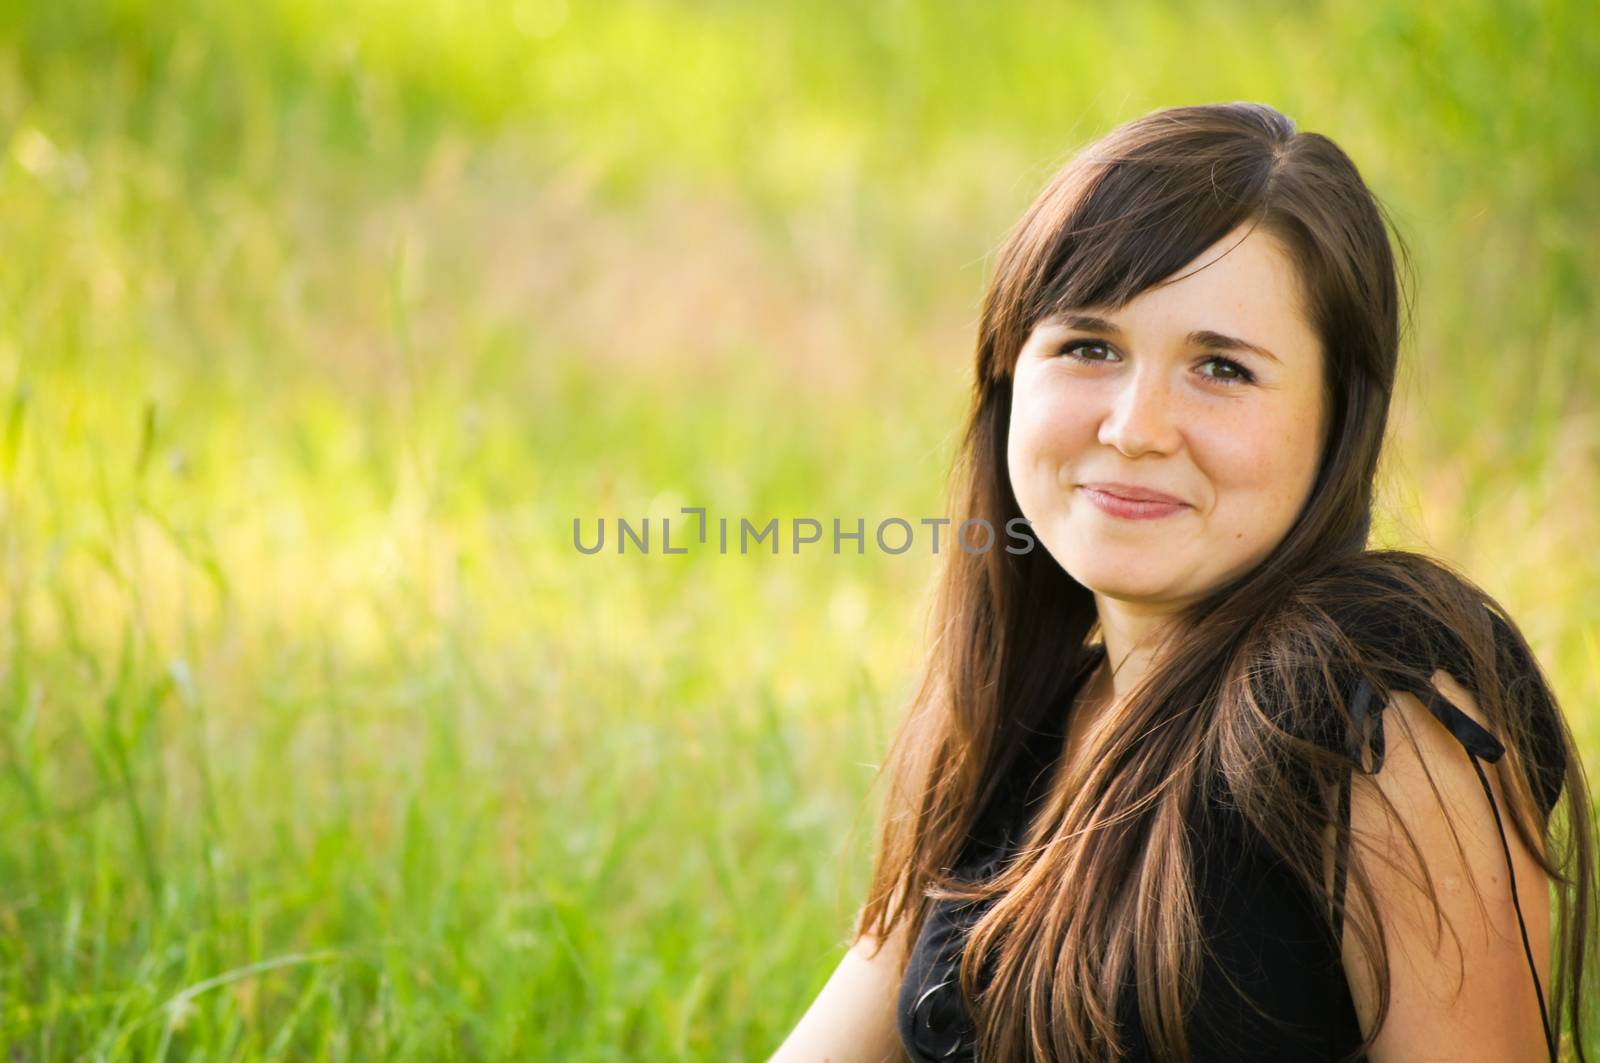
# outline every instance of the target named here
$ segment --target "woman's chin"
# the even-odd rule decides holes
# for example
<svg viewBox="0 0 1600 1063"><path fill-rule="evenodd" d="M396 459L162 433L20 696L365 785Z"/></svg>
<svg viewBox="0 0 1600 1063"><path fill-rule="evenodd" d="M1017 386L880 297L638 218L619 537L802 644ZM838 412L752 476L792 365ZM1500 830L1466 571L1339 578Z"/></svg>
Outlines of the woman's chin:
<svg viewBox="0 0 1600 1063"><path fill-rule="evenodd" d="M1108 569L1101 565L1093 565L1080 568L1068 568L1075 580L1096 594L1121 601L1154 603L1174 598L1180 593L1177 574L1152 573L1147 565L1140 571L1129 571L1125 569Z"/></svg>

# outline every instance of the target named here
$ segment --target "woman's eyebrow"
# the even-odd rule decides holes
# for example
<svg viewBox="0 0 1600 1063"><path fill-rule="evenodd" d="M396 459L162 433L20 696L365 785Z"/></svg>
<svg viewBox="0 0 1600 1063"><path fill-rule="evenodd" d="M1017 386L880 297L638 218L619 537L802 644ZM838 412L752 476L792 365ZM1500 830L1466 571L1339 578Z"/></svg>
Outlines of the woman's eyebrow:
<svg viewBox="0 0 1600 1063"><path fill-rule="evenodd" d="M1240 350L1252 352L1282 365L1280 358L1267 348L1242 339L1210 330L1198 330L1188 334L1187 339L1190 344L1208 349L1219 350Z"/></svg>
<svg viewBox="0 0 1600 1063"><path fill-rule="evenodd" d="M1212 350L1234 350L1251 352L1282 365L1281 359L1267 348L1249 341L1212 330L1197 330L1189 333L1186 338L1188 344ZM1061 325L1069 328L1119 337L1123 332L1116 324L1106 319L1092 315L1079 313L1064 313L1056 319Z"/></svg>
<svg viewBox="0 0 1600 1063"><path fill-rule="evenodd" d="M1063 326L1083 331L1096 332L1112 335L1121 335L1121 329L1113 323L1105 319L1087 314L1075 313L1065 313L1057 316L1056 320Z"/></svg>

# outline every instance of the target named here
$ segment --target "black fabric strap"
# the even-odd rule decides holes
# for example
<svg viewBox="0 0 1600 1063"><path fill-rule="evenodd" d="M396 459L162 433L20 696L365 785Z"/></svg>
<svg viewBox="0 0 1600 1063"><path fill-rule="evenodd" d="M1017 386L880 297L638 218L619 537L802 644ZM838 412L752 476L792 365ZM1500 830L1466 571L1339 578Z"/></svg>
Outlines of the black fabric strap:
<svg viewBox="0 0 1600 1063"><path fill-rule="evenodd" d="M1339 809L1339 822L1345 827L1335 847L1334 860L1334 896L1336 900L1333 909L1333 943L1336 950L1340 947L1343 937L1345 907L1343 901L1346 889L1348 854L1348 839L1351 817L1351 777L1347 774L1340 780L1338 797Z"/></svg>
<svg viewBox="0 0 1600 1063"><path fill-rule="evenodd" d="M1468 755L1489 801L1500 836L1508 873L1514 907L1517 915L1522 943L1534 984L1544 1033L1550 1060L1557 1063L1558 1051L1548 1014L1544 991L1536 967L1527 929L1518 896L1512 856L1499 810L1488 778L1477 755L1469 747Z"/></svg>
<svg viewBox="0 0 1600 1063"><path fill-rule="evenodd" d="M1431 686L1415 692L1430 711L1463 745L1487 797L1500 838L1525 955L1534 986L1550 1061L1557 1063L1558 1050L1549 1019L1543 986L1538 974L1517 889L1513 860L1501 814L1491 785L1481 761L1498 762L1505 752L1504 746L1490 733Z"/></svg>
<svg viewBox="0 0 1600 1063"><path fill-rule="evenodd" d="M1536 993L1542 1028L1551 1062L1558 1063L1558 1050L1518 894L1512 854L1497 801L1482 762L1496 763L1506 750L1495 737L1431 686L1411 690L1432 714L1463 746L1488 799L1501 842L1524 951ZM1370 685L1362 678L1349 705L1356 728L1350 739L1355 762L1365 773L1374 774L1381 768L1384 752L1382 729L1374 703L1380 712L1384 701L1377 700ZM1336 846L1334 870L1335 886L1335 942L1342 940L1347 857L1345 844ZM1340 782L1339 815L1348 835L1350 820L1350 780L1348 776Z"/></svg>

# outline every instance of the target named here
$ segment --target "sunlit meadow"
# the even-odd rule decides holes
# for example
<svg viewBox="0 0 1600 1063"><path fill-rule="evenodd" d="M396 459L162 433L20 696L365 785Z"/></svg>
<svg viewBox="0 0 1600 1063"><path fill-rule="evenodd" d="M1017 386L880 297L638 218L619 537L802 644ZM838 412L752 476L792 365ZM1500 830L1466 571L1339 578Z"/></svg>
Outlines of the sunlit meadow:
<svg viewBox="0 0 1600 1063"><path fill-rule="evenodd" d="M1511 608L1562 696L1592 773L1600 768L1600 325L1593 296L1600 243L1600 26L1590 4L1174 5L579 3L0 2L0 948L0 1038L14 1059L765 1059L836 964L869 867L877 764L916 672L934 558L928 550L757 554L579 554L571 522L677 516L867 520L937 516L967 387L977 299L1003 232L1069 152L1116 123L1165 104L1263 99L1350 150L1412 247L1417 286L1378 539L1442 556Z"/></svg>

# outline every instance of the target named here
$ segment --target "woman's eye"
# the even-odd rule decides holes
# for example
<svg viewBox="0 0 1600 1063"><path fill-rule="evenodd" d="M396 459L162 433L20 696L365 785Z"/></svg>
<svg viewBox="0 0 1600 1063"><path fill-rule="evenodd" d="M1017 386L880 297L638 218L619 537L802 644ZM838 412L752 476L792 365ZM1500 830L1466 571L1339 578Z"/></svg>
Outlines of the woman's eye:
<svg viewBox="0 0 1600 1063"><path fill-rule="evenodd" d="M1220 384L1232 386L1254 383L1255 377L1250 370L1233 360L1222 356L1212 356L1201 362L1203 366L1217 367L1216 371L1202 373L1209 379ZM1104 363L1115 354L1108 345L1101 341L1091 340L1078 340L1065 343L1059 349L1059 354L1082 363Z"/></svg>
<svg viewBox="0 0 1600 1063"><path fill-rule="evenodd" d="M1219 376L1211 373L1205 374L1220 383L1235 384L1247 384L1254 380L1253 374L1247 369L1233 360L1221 357L1211 357L1203 364L1223 367L1226 375Z"/></svg>
<svg viewBox="0 0 1600 1063"><path fill-rule="evenodd" d="M1069 356L1079 361L1092 362L1097 362L1105 360L1098 356L1090 357L1081 352L1102 352L1106 354L1111 353L1109 347L1102 342L1090 340L1080 340L1064 344L1060 350L1061 354Z"/></svg>

